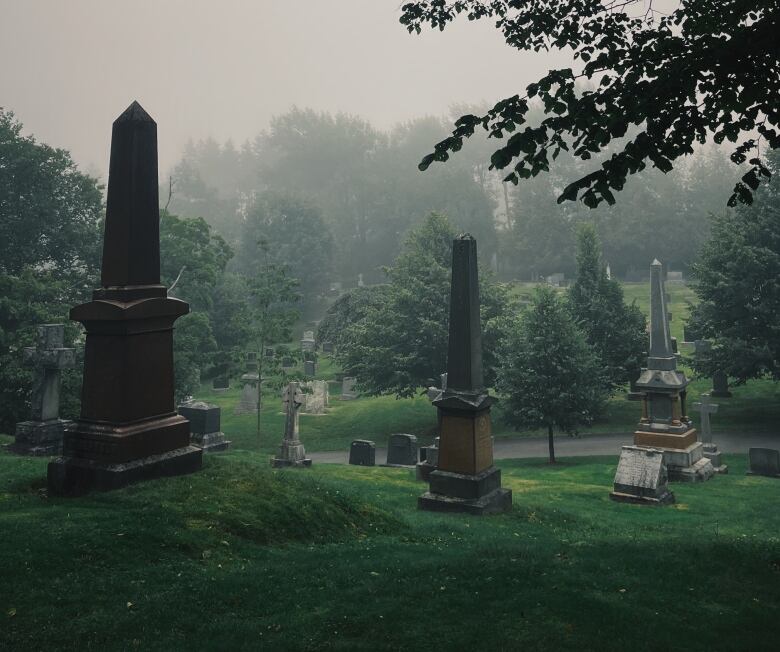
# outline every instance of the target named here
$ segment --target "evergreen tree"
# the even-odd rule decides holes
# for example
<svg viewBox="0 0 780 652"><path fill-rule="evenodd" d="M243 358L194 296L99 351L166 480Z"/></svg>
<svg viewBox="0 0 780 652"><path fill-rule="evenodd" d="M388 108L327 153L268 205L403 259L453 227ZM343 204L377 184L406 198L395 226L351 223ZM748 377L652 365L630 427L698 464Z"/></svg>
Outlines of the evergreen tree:
<svg viewBox="0 0 780 652"><path fill-rule="evenodd" d="M713 346L708 354L696 357L693 363L697 371L708 375L720 369L739 382L766 375L780 381L780 241L780 151L769 152L767 163L774 173L770 181L762 184L755 193L753 206L743 206L713 218L712 236L703 248L699 261L694 267L696 281L694 287L700 301L693 311L691 320L703 337L713 338Z"/></svg>
<svg viewBox="0 0 780 652"><path fill-rule="evenodd" d="M338 357L346 373L356 376L361 391L370 395L395 393L397 397L411 397L422 387L430 385L446 369L447 361L452 245L455 233L447 218L433 212L423 223L410 232L394 267L386 270L390 281L385 300L361 306L362 318L350 324L343 333ZM512 305L506 288L493 282L489 275L482 273L480 286L483 339L483 361L486 383L492 382L496 365L498 342L503 336L503 317Z"/></svg>
<svg viewBox="0 0 780 652"><path fill-rule="evenodd" d="M577 320L602 363L604 371L604 380L608 388L613 391L636 376L641 367L643 354L646 346L645 317L637 306L625 304L622 289L617 281L608 279L601 258L600 247L594 226L586 223L580 225L577 235L577 277L568 294L568 302L573 316Z"/></svg>
<svg viewBox="0 0 780 652"><path fill-rule="evenodd" d="M515 428L545 428L548 434L549 462L555 464L554 431L574 432L578 426L589 424L602 412L607 395L601 363L562 301L551 288L541 286L535 291L530 309L524 312L509 333L503 344L503 364L498 370L497 389L503 397L504 419Z"/></svg>

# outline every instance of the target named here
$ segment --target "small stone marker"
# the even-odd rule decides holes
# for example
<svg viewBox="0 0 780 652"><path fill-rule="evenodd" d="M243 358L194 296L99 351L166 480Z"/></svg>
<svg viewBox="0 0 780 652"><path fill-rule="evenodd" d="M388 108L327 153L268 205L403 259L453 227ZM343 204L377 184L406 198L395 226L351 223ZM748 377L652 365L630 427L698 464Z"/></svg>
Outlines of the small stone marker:
<svg viewBox="0 0 780 652"><path fill-rule="evenodd" d="M201 401L192 401L179 405L178 413L188 419L190 423L191 439L193 444L203 449L204 453L209 453L227 450L231 442L226 439L224 433L220 431L221 408Z"/></svg>
<svg viewBox="0 0 780 652"><path fill-rule="evenodd" d="M312 360L306 360L304 363L304 374L308 376L316 376L316 363Z"/></svg>
<svg viewBox="0 0 780 652"><path fill-rule="evenodd" d="M409 434L391 434L389 440L388 444L386 466L413 466L417 464L418 453L417 450L417 437Z"/></svg>
<svg viewBox="0 0 780 652"><path fill-rule="evenodd" d="M420 461L416 466L416 479L420 481L428 482L430 478L430 473L437 468L438 460L438 449L440 438L436 437L432 446L424 447L420 447Z"/></svg>
<svg viewBox="0 0 780 652"><path fill-rule="evenodd" d="M282 358L282 368L285 369L289 369L294 367L295 366L295 362L293 358L288 356L286 356Z"/></svg>
<svg viewBox="0 0 780 652"><path fill-rule="evenodd" d="M38 327L38 342L36 347L28 347L24 349L24 358L25 364L36 368L32 394L30 420L15 424L15 442L8 448L15 453L35 456L54 455L61 453L64 430L74 422L59 419L61 370L75 366L75 349L64 348L64 326L60 324L46 324Z"/></svg>
<svg viewBox="0 0 780 652"><path fill-rule="evenodd" d="M322 344L322 349L323 353L333 353L334 349L334 346L332 342L328 341L324 341Z"/></svg>
<svg viewBox="0 0 780 652"><path fill-rule="evenodd" d="M314 331L308 330L305 331L301 340L301 350L306 351L314 351L315 347Z"/></svg>
<svg viewBox="0 0 780 652"><path fill-rule="evenodd" d="M243 384L242 393L239 401L234 410L235 415L257 414L258 408L259 386L260 379L258 371L257 354L250 351L247 355L247 371L240 377Z"/></svg>
<svg viewBox="0 0 780 652"><path fill-rule="evenodd" d="M371 466L375 466L375 442L367 440L355 440L351 442L349 458L349 464L354 465Z"/></svg>
<svg viewBox="0 0 780 652"><path fill-rule="evenodd" d="M306 390L311 390L303 393L304 398L304 402L300 412L312 415L321 415L326 413L326 409L329 404L329 389L328 382L324 380L313 380L302 384Z"/></svg>
<svg viewBox="0 0 780 652"><path fill-rule="evenodd" d="M673 494L668 488L668 478L664 458L663 451L651 448L638 446L623 446L614 480L613 490L610 494L610 499L621 502L656 505L673 503L675 499Z"/></svg>
<svg viewBox="0 0 780 652"><path fill-rule="evenodd" d="M212 382L212 387L215 392L223 392L230 388L230 383L229 378L225 377L221 377L219 378L214 378Z"/></svg>
<svg viewBox="0 0 780 652"><path fill-rule="evenodd" d="M728 377L725 372L718 370L713 375L713 388L710 396L722 398L729 398L733 396L729 389L728 381Z"/></svg>
<svg viewBox="0 0 780 652"><path fill-rule="evenodd" d="M266 347L265 350L264 354L266 358L273 358L275 354L274 348L270 347Z"/></svg>
<svg viewBox="0 0 780 652"><path fill-rule="evenodd" d="M753 447L749 449L749 468L747 472L748 475L757 475L780 478L780 451L774 449Z"/></svg>
<svg viewBox="0 0 780 652"><path fill-rule="evenodd" d="M666 278L667 282L683 282L683 271L667 271Z"/></svg>
<svg viewBox="0 0 780 652"><path fill-rule="evenodd" d="M284 437L277 457L271 460L271 466L275 468L292 466L299 467L310 467L312 463L311 459L306 458L304 446L299 437L299 411L303 403L303 395L297 382L290 382L282 392L282 401L286 416Z"/></svg>
<svg viewBox="0 0 780 652"><path fill-rule="evenodd" d="M717 413L718 408L718 404L710 403L710 394L702 394L699 402L693 403L693 409L700 412L700 428L701 440L703 444L704 456L710 460L716 473L728 473L728 467L722 463L721 454L718 449L717 445L713 443L710 419L710 415Z"/></svg>
<svg viewBox="0 0 780 652"><path fill-rule="evenodd" d="M356 377L344 377L342 381L342 390L340 400L353 400L358 398L358 395L354 388L356 383Z"/></svg>

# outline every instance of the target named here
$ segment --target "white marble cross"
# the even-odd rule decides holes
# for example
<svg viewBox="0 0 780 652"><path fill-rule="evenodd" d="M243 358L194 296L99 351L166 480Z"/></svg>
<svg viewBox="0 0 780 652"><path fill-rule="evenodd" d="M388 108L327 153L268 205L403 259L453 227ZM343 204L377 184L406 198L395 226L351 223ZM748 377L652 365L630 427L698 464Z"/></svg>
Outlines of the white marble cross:
<svg viewBox="0 0 780 652"><path fill-rule="evenodd" d="M706 393L701 395L700 402L693 403L693 409L699 411L701 415L701 429L702 441L705 443L711 443L712 440L712 436L710 420L710 414L716 413L718 409L718 404L710 403L710 395Z"/></svg>

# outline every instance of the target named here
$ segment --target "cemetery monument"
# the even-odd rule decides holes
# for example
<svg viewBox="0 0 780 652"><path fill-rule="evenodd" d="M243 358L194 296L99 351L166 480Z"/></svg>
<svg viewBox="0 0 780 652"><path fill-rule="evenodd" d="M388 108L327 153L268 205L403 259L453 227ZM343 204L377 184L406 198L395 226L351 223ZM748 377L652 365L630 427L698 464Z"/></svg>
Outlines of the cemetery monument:
<svg viewBox="0 0 780 652"><path fill-rule="evenodd" d="M113 124L100 288L93 291L93 301L71 308L70 319L83 323L86 330L85 356L80 419L64 435L63 455L48 465L48 487L51 494L78 494L94 490L115 489L135 481L194 472L202 467L202 450L191 445L189 421L176 413L174 402L173 347L173 323L190 310L186 302L167 296L166 288L160 284L159 204L158 197L157 125L136 101Z"/></svg>
<svg viewBox="0 0 780 652"><path fill-rule="evenodd" d="M718 404L711 403L710 394L701 394L700 401L693 404L693 408L700 412L701 434L701 439L703 446L704 456L710 460L716 473L728 473L728 467L722 463L722 456L718 449L717 445L713 443L712 438L710 415L717 413L718 408Z"/></svg>
<svg viewBox="0 0 780 652"><path fill-rule="evenodd" d="M659 505L673 503L675 499L673 494L668 488L668 478L663 452L657 449L638 446L623 446L618 465L610 498L616 501L640 504Z"/></svg>
<svg viewBox="0 0 780 652"><path fill-rule="evenodd" d="M766 448L750 447L748 453L749 467L747 473L749 475L758 475L776 478L780 478L780 450Z"/></svg>
<svg viewBox="0 0 780 652"><path fill-rule="evenodd" d="M258 410L258 403L260 379L258 369L257 355L253 352L247 352L246 371L241 377L242 387L242 391L239 402L235 406L234 411L234 415L257 414Z"/></svg>
<svg viewBox="0 0 780 652"><path fill-rule="evenodd" d="M465 512L477 515L510 511L512 506L512 491L501 487L501 472L493 464L493 448L490 409L495 399L489 396L483 380L480 312L476 240L467 234L455 239L453 245L447 374L447 387L433 403L440 412L440 439L437 469L429 475L429 491L418 498L418 508L433 511Z"/></svg>
<svg viewBox="0 0 780 652"><path fill-rule="evenodd" d="M180 405L178 409L179 414L187 418L190 423L191 440L194 445L203 449L204 453L209 453L227 450L231 443L220 430L221 408L201 401L190 401Z"/></svg>
<svg viewBox="0 0 780 652"><path fill-rule="evenodd" d="M683 372L677 370L677 359L672 349L662 275L662 264L655 259L651 266L650 347L647 364L636 383L636 387L641 393L642 415L634 436L634 445L662 450L670 480L701 481L709 479L715 473L711 463L703 454L703 445L698 440L697 433L686 413L685 399L688 382Z"/></svg>
<svg viewBox="0 0 780 652"><path fill-rule="evenodd" d="M282 392L282 400L285 413L285 430L282 443L277 456L271 460L271 466L275 468L292 466L299 467L311 467L312 460L306 457L304 446L299 438L299 411L303 403L303 395L297 382L290 382Z"/></svg>
<svg viewBox="0 0 780 652"><path fill-rule="evenodd" d="M32 394L30 419L16 424L14 443L9 446L9 450L18 454L38 456L56 455L61 454L64 431L73 423L59 418L61 378L61 370L75 366L75 349L64 348L64 326L60 324L46 324L38 327L37 347L25 347L24 352L24 363L35 368L35 375Z"/></svg>
<svg viewBox="0 0 780 652"><path fill-rule="evenodd" d="M351 442L349 457L349 464L354 465L375 466L375 442L367 440L355 440Z"/></svg>

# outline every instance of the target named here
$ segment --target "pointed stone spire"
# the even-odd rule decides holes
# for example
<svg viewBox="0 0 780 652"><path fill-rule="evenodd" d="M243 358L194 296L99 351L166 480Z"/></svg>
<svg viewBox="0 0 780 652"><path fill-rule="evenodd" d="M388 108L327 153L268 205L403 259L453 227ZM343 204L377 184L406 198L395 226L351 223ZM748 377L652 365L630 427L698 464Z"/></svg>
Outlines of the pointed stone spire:
<svg viewBox="0 0 780 652"><path fill-rule="evenodd" d="M157 124L135 100L113 123L102 268L102 287L115 292L97 292L103 295L95 298L121 298L115 289L130 287L147 286L148 290L140 294L165 296L165 289L160 287L158 172L157 147Z"/></svg>
<svg viewBox="0 0 780 652"><path fill-rule="evenodd" d="M453 245L449 332L447 378L447 390L477 394L484 390L482 358L480 311L476 241L470 234L463 234L454 240Z"/></svg>
<svg viewBox="0 0 780 652"><path fill-rule="evenodd" d="M676 370L676 359L673 350L668 322L665 291L661 264L656 258L651 265L651 297L650 316L651 320L650 333L650 347L647 365L648 369L663 370Z"/></svg>

